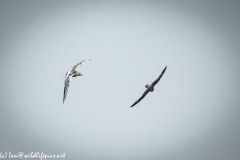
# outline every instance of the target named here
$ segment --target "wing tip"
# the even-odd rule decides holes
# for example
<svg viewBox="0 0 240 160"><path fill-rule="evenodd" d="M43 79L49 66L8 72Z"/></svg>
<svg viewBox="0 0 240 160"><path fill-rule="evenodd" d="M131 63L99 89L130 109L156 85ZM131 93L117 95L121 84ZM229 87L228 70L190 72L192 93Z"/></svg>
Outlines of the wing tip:
<svg viewBox="0 0 240 160"><path fill-rule="evenodd" d="M130 108L134 107L136 104L135 103L131 105Z"/></svg>
<svg viewBox="0 0 240 160"><path fill-rule="evenodd" d="M167 68L167 65L162 72L164 73Z"/></svg>

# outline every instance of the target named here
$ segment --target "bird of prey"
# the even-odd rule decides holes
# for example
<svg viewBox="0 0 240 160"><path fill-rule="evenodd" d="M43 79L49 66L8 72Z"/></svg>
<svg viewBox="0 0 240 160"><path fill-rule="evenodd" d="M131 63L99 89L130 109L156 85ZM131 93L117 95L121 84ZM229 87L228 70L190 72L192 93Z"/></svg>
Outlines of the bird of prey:
<svg viewBox="0 0 240 160"><path fill-rule="evenodd" d="M147 84L145 87L147 88L145 92L143 94L130 108L134 106L139 102L147 95L149 91L152 92L154 91L154 87L159 81L163 75L167 67L168 66L166 66L159 77L150 85Z"/></svg>
<svg viewBox="0 0 240 160"><path fill-rule="evenodd" d="M91 60L92 59L87 59L89 60L84 60L80 62L73 66L72 70L67 72L65 76L64 75L65 80L64 87L63 102L63 104L67 95L68 90L70 83L72 77L83 76L80 72L77 71L78 66L87 62Z"/></svg>

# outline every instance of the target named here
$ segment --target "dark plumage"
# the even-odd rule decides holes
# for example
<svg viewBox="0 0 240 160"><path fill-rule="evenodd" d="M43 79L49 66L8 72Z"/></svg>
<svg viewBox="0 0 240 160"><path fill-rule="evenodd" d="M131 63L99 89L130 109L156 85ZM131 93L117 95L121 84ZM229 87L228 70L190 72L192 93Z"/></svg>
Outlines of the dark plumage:
<svg viewBox="0 0 240 160"><path fill-rule="evenodd" d="M139 102L147 95L149 91L152 92L154 91L154 87L159 81L165 72L166 68L168 67L166 66L159 77L150 85L147 84L145 87L147 88L145 92L143 94L130 108L134 106Z"/></svg>

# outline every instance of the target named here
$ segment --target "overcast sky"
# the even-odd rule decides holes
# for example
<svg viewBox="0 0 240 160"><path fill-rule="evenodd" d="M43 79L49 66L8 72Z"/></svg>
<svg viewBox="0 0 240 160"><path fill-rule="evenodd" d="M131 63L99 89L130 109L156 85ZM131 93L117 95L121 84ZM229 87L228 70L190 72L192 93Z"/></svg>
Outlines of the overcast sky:
<svg viewBox="0 0 240 160"><path fill-rule="evenodd" d="M39 152L54 154L66 153L66 159L77 160L206 160L236 160L240 159L240 126L240 98L240 62L240 31L240 3L236 1L216 1L210 0L182 1L116 1L112 2L100 1L0 1L0 69L1 73L0 108L0 152L24 153ZM93 59L77 69L84 75L72 79L66 100L62 104L64 81L63 77L76 63L89 58ZM133 108L128 108L144 93L146 84L151 84L160 74L166 65L167 70L155 89Z"/></svg>

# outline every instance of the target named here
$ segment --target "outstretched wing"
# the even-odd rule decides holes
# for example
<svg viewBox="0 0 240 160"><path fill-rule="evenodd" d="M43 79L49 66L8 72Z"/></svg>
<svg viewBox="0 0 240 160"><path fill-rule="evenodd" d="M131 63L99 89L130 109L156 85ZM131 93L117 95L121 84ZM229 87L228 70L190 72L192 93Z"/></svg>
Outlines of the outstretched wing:
<svg viewBox="0 0 240 160"><path fill-rule="evenodd" d="M149 87L138 100L133 104L130 108L134 106L139 102L146 96L149 91Z"/></svg>
<svg viewBox="0 0 240 160"><path fill-rule="evenodd" d="M168 66L166 66L159 77L150 85L155 86L159 81L165 72L165 71L167 67Z"/></svg>
<svg viewBox="0 0 240 160"><path fill-rule="evenodd" d="M77 70L77 68L78 66L87 62L91 60L92 59L87 59L89 60L84 60L80 62L73 66L72 70Z"/></svg>
<svg viewBox="0 0 240 160"><path fill-rule="evenodd" d="M64 90L63 99L63 104L67 95L68 90L72 76L73 75L68 75L67 77L66 75L65 82Z"/></svg>

